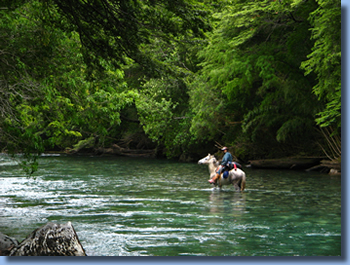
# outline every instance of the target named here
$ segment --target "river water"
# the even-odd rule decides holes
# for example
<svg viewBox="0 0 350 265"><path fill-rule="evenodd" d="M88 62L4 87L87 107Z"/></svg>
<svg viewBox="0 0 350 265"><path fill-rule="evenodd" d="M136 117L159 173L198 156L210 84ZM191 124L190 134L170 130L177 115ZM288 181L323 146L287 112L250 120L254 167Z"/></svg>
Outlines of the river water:
<svg viewBox="0 0 350 265"><path fill-rule="evenodd" d="M35 229L49 222L65 223L71 221L88 256L337 256L341 255L341 176L332 177L325 174L295 171L261 170L245 169L247 176L246 190L242 193L235 191L233 187L225 186L222 191L213 189L207 181L209 175L207 166L190 163L182 163L166 160L117 157L91 157L45 156L39 159L40 167L33 177L27 177L16 163L4 155L0 155L0 231L21 241Z"/></svg>

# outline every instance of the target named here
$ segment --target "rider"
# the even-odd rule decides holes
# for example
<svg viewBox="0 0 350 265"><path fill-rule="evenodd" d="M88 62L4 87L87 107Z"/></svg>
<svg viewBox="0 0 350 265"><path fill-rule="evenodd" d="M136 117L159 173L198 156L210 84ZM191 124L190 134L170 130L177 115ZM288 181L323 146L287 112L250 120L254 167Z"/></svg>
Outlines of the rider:
<svg viewBox="0 0 350 265"><path fill-rule="evenodd" d="M222 172L222 171L227 164L228 162L232 162L233 158L230 152L229 152L227 147L224 147L221 149L224 153L224 157L223 155L222 161L216 172L216 176L209 180L208 181L212 184L214 184L219 177Z"/></svg>

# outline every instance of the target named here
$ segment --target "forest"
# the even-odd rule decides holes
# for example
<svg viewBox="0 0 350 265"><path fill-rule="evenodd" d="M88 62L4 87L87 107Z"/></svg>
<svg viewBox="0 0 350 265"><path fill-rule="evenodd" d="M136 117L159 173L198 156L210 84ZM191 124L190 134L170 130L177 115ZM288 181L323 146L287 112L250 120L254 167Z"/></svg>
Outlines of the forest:
<svg viewBox="0 0 350 265"><path fill-rule="evenodd" d="M88 152L97 154L110 153L138 155L151 155L189 161L218 150L217 146L228 146L236 159L243 161L287 157L321 157L341 163L341 0L335 0L132 0L2 0L0 7L0 152L24 154L32 168L37 166L36 157L45 151L73 153Z"/></svg>

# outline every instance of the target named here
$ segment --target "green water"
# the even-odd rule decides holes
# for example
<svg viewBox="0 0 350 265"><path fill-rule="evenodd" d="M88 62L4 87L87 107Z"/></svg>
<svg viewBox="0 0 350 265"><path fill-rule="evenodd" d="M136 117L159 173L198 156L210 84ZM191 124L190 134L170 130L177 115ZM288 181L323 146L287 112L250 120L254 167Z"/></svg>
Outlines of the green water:
<svg viewBox="0 0 350 265"><path fill-rule="evenodd" d="M61 223L71 221L87 254L97 256L179 256L183 255L200 256L341 256L341 178L328 176L324 174L288 171L245 169L247 176L246 190L242 193L234 191L233 187L225 186L223 191L213 190L207 180L209 176L207 166L190 163L181 163L164 160L116 157L82 157L48 156L40 158L40 168L33 179L26 177L17 165L2 154L0 158L0 231L21 241L33 230L50 221Z"/></svg>

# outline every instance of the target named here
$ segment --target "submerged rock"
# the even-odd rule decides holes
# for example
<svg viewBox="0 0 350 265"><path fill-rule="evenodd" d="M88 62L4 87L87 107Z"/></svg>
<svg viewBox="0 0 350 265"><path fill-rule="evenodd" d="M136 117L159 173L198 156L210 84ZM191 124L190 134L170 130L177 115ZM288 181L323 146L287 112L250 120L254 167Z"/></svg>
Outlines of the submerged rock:
<svg viewBox="0 0 350 265"><path fill-rule="evenodd" d="M66 224L62 224L48 223L32 232L28 237L19 244L17 246L13 246L9 253L9 256L87 256L70 221Z"/></svg>

